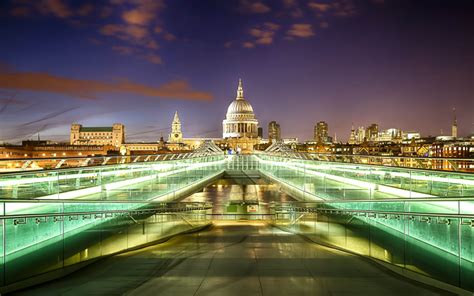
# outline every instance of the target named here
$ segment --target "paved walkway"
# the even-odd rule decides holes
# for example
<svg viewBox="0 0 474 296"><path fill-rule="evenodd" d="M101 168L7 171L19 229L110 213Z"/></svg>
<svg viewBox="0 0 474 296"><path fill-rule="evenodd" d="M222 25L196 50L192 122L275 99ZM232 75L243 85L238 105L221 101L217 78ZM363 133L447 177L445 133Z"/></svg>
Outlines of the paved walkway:
<svg viewBox="0 0 474 296"><path fill-rule="evenodd" d="M246 295L385 295L443 295L442 292L418 285L386 272L377 266L356 256L314 244L297 235L291 234L258 222L251 224L222 222L202 232L178 236L165 243L108 258L85 268L65 278L17 293L19 295L171 295Z"/></svg>

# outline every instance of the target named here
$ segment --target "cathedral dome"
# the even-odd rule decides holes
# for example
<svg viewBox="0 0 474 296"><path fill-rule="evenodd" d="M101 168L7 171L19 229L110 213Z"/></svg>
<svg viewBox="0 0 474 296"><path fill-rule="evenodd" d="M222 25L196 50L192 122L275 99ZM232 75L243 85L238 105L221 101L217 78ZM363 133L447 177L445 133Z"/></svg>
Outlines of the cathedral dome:
<svg viewBox="0 0 474 296"><path fill-rule="evenodd" d="M240 79L239 82L236 99L232 101L227 110L226 118L223 122L223 137L226 138L242 138L240 137L257 138L257 133L258 122L255 117L253 109L250 103L244 98L243 93L242 81Z"/></svg>
<svg viewBox="0 0 474 296"><path fill-rule="evenodd" d="M253 115L253 109L250 103L249 102L242 98L243 99L237 99L232 102L229 106L227 110L227 117L234 115L243 114L249 114Z"/></svg>
<svg viewBox="0 0 474 296"><path fill-rule="evenodd" d="M243 96L243 89L241 80L239 80L239 86L237 91L237 95L236 99L232 101L227 110L226 118L229 120L253 119L255 118L253 109L251 105Z"/></svg>

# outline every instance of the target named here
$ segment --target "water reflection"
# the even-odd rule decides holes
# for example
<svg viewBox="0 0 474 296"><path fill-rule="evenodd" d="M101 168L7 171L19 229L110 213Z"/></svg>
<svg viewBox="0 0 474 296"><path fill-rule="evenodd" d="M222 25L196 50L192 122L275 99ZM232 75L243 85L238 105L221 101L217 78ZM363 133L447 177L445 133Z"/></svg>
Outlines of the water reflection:
<svg viewBox="0 0 474 296"><path fill-rule="evenodd" d="M289 201L295 201L292 197L281 191L279 185L270 183L260 178L223 178L206 187L201 192L197 192L181 201L186 202L213 202L212 214L268 214L270 203L274 201L282 202Z"/></svg>

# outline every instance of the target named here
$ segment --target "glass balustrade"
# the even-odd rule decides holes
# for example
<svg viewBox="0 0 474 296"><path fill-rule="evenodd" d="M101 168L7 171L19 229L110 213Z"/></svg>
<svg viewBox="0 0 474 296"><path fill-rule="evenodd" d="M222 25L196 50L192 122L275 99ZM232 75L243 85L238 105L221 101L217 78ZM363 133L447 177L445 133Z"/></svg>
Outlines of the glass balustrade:
<svg viewBox="0 0 474 296"><path fill-rule="evenodd" d="M154 162L141 162L74 168L21 172L0 174L0 199L77 199L100 200L149 200L157 198L213 177L223 172L224 156L219 154L206 156Z"/></svg>
<svg viewBox="0 0 474 296"><path fill-rule="evenodd" d="M0 205L2 212L1 221L3 230L0 234L0 286L6 286L31 277L79 263L88 261L157 241L159 239L208 224L209 220L206 214L213 205L206 203L187 203L113 202L49 201L34 202L22 201L2 201Z"/></svg>
<svg viewBox="0 0 474 296"><path fill-rule="evenodd" d="M400 167L388 167L362 164L342 163L299 159L282 156L269 155L261 153L254 156L258 159L260 172L276 181L289 186L304 193L307 198L312 200L323 199L327 200L336 199L375 199L398 198L465 197L474 196L474 174L470 173L454 172L404 168Z"/></svg>
<svg viewBox="0 0 474 296"><path fill-rule="evenodd" d="M456 199L450 200L430 199L367 201L330 201L326 202L274 204L276 224L306 235L315 241L379 260L474 292L474 247L474 199Z"/></svg>

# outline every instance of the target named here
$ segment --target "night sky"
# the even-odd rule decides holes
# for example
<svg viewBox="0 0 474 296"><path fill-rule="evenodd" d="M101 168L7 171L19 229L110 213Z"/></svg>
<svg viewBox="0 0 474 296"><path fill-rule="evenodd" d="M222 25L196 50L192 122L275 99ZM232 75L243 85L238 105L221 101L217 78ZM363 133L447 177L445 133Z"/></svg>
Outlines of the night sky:
<svg viewBox="0 0 474 296"><path fill-rule="evenodd" d="M222 137L222 123L227 107L234 98L238 79L243 78L245 98L252 104L257 117L266 134L268 122L274 119L280 123L283 137L297 137L302 141L312 138L314 124L321 120L328 122L330 135L337 133L338 140L347 140L352 123L357 127L377 123L383 129L394 127L409 131L419 131L424 136L450 133L452 109L456 108L460 137L474 133L474 1L436 0L417 1L413 0L276 0L272 1L228 0L119 0L97 1L37 0L13 0L0 3L0 142L14 142L27 138L36 138L38 131L44 139L67 140L71 122L77 122L87 126L108 126L119 121L127 126L127 141L155 141L162 135L167 136L175 109L179 112L185 137Z"/></svg>

